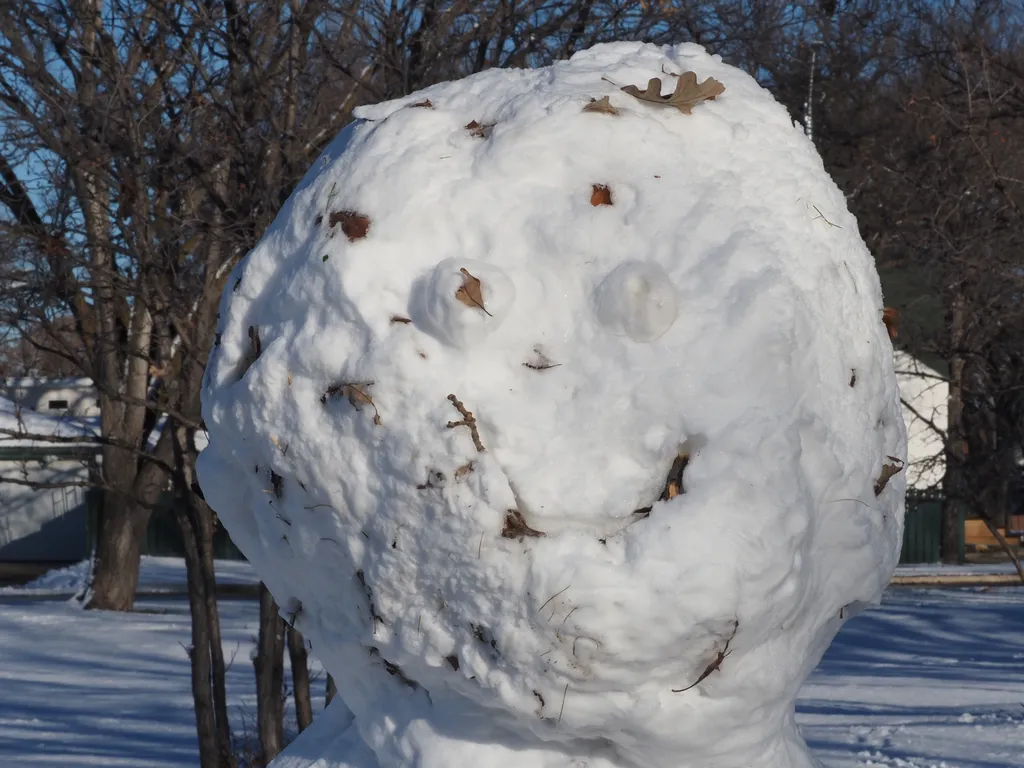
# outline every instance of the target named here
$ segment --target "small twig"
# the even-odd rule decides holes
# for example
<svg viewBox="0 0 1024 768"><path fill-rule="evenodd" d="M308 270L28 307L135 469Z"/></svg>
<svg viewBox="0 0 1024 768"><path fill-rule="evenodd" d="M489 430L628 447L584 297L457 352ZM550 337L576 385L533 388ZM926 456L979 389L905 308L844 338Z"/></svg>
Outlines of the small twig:
<svg viewBox="0 0 1024 768"><path fill-rule="evenodd" d="M572 614L578 610L580 606L575 606L569 611L559 626L563 626Z"/></svg>
<svg viewBox="0 0 1024 768"><path fill-rule="evenodd" d="M714 661L712 661L694 683L681 689L672 689L672 693L679 693L688 691L695 687L705 680L714 672L719 670L725 658L731 654L730 646L738 630L739 621L734 619L734 628L721 651L719 651Z"/></svg>
<svg viewBox="0 0 1024 768"><path fill-rule="evenodd" d="M316 509L325 507L330 509L334 509L332 505L326 504L314 504L316 505L306 506L302 508L310 511L315 511Z"/></svg>
<svg viewBox="0 0 1024 768"><path fill-rule="evenodd" d="M812 208L818 213L818 217L813 220L821 219L832 228L837 228L842 229L842 227L838 225L833 223L827 219L817 206L813 205L812 204Z"/></svg>
<svg viewBox="0 0 1024 768"><path fill-rule="evenodd" d="M469 428L472 436L473 442L478 452L483 453L485 450L480 438L475 417L454 394L450 394L447 398L463 417L461 421L449 421L446 426L451 429L461 426L465 426Z"/></svg>
<svg viewBox="0 0 1024 768"><path fill-rule="evenodd" d="M560 723L564 710L565 702L569 685L570 684L566 683L563 693L559 715L556 723Z"/></svg>
<svg viewBox="0 0 1024 768"><path fill-rule="evenodd" d="M559 596L568 590L571 586L571 584L558 592L553 595L540 606L537 610L538 613L542 611L546 606Z"/></svg>
<svg viewBox="0 0 1024 768"><path fill-rule="evenodd" d="M871 508L871 506L865 502L859 499L851 498L842 498L840 499L832 500L825 502L828 503L853 502L859 503L868 508Z"/></svg>

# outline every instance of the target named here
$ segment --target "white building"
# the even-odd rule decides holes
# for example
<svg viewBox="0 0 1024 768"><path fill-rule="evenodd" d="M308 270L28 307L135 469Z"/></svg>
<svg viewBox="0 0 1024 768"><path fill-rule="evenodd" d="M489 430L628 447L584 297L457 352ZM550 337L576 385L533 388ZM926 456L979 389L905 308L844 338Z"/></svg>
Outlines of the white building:
<svg viewBox="0 0 1024 768"><path fill-rule="evenodd" d="M8 378L0 380L0 396L39 413L46 414L68 415L79 419L99 417L100 413L99 400L93 380L86 378L57 379L53 378Z"/></svg>
<svg viewBox="0 0 1024 768"><path fill-rule="evenodd" d="M937 489L941 486L945 470L944 437L947 427L949 385L946 377L903 351L897 349L894 354L896 371L903 404L903 414L908 430L908 458L907 475L908 487L918 490Z"/></svg>
<svg viewBox="0 0 1024 768"><path fill-rule="evenodd" d="M39 413L0 397L0 561L76 561L89 555L88 482L93 478L99 459L98 445L90 440L96 434L93 426L69 417ZM44 436L62 439L58 443L40 438Z"/></svg>

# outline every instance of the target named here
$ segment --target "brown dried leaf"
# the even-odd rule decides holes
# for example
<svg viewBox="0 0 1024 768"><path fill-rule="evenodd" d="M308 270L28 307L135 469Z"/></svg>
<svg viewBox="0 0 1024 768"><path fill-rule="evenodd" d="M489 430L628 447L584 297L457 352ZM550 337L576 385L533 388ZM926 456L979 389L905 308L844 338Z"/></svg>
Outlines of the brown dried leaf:
<svg viewBox="0 0 1024 768"><path fill-rule="evenodd" d="M332 211L329 220L329 226L332 228L340 223L342 231L346 236L350 242L361 239L366 237L370 229L371 222L368 216L358 212L350 210Z"/></svg>
<svg viewBox="0 0 1024 768"><path fill-rule="evenodd" d="M592 194L590 200L591 205L595 207L605 205L609 206L613 205L611 192L608 186L600 184L594 184L592 187Z"/></svg>
<svg viewBox="0 0 1024 768"><path fill-rule="evenodd" d="M619 114L619 109L613 106L610 102L610 97L606 95L599 100L593 99L583 107L582 111L585 112L615 115Z"/></svg>
<svg viewBox="0 0 1024 768"><path fill-rule="evenodd" d="M526 537L542 537L546 535L542 532L531 528L526 522L524 517L520 511L515 509L511 509L507 511L503 530L501 535L505 538L522 540Z"/></svg>
<svg viewBox="0 0 1024 768"><path fill-rule="evenodd" d="M472 136L479 138L488 138L495 124L482 124L475 120L473 120L465 126Z"/></svg>
<svg viewBox="0 0 1024 768"><path fill-rule="evenodd" d="M642 91L636 85L627 85L620 89L644 102L660 105L674 107L684 114L690 114L693 107L706 100L713 100L725 91L725 86L713 78L709 78L698 84L696 74L692 72L683 72L678 78L675 89L671 95L663 96L661 92L662 84L660 78L650 78L647 89Z"/></svg>
<svg viewBox="0 0 1024 768"><path fill-rule="evenodd" d="M882 319L891 340L895 340L898 336L899 312L895 308L885 307L883 311Z"/></svg>
<svg viewBox="0 0 1024 768"><path fill-rule="evenodd" d="M455 296L460 302L470 307L478 308L491 317L491 314L484 305L484 300L482 294L482 286L481 281L470 273L464 267L459 270L464 277L463 284L457 290Z"/></svg>
<svg viewBox="0 0 1024 768"><path fill-rule="evenodd" d="M874 487L874 493L876 497L880 495L887 485L888 481L894 476L904 469L905 463L900 459L889 455L887 458L893 463L883 464L882 471L879 477L875 482Z"/></svg>
<svg viewBox="0 0 1024 768"><path fill-rule="evenodd" d="M425 99L421 101L408 106L411 108L423 108L432 109L435 107L429 99Z"/></svg>
<svg viewBox="0 0 1024 768"><path fill-rule="evenodd" d="M373 421L375 425L380 426L381 422L378 411L372 398L367 390L375 383L371 382L359 382L336 384L329 386L321 398L321 403L326 403L328 399L340 395L346 397L355 409L360 410L363 405L369 405L374 411Z"/></svg>
<svg viewBox="0 0 1024 768"><path fill-rule="evenodd" d="M469 461L468 463L457 468L454 472L454 476L457 481L474 471L474 461Z"/></svg>

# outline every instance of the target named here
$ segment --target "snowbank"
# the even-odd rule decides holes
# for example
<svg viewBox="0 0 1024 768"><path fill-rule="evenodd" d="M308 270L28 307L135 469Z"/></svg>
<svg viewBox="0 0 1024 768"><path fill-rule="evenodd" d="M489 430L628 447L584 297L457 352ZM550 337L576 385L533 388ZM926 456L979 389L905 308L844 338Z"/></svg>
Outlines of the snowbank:
<svg viewBox="0 0 1024 768"><path fill-rule="evenodd" d="M800 768L815 764L793 724L797 690L846 618L879 596L897 562L902 527L906 439L877 274L843 198L807 138L754 80L690 44L667 49L624 43L597 47L546 69L487 72L369 108L328 147L229 282L203 394L211 445L199 456L202 488L236 542L338 681L340 695L356 717L353 729L331 735L325 723L274 765L347 767L614 768ZM650 103L649 78L662 78L669 93L687 71L676 106Z"/></svg>

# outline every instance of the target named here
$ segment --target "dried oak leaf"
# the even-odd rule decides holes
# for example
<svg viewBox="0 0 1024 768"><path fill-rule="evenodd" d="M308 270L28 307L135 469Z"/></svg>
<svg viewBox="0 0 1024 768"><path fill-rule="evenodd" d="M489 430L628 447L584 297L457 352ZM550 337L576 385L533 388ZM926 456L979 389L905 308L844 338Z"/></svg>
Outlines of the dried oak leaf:
<svg viewBox="0 0 1024 768"><path fill-rule="evenodd" d="M482 286L481 281L470 273L464 267L459 270L464 277L463 283L457 290L455 296L456 299L467 306L480 309L489 316L492 314L485 308L482 292Z"/></svg>
<svg viewBox="0 0 1024 768"><path fill-rule="evenodd" d="M465 126L472 136L479 138L488 138L495 124L482 124L475 120L473 120Z"/></svg>
<svg viewBox="0 0 1024 768"><path fill-rule="evenodd" d="M610 102L610 97L606 95L599 100L593 99L583 107L582 111L587 112L614 115L619 114L619 109L613 106Z"/></svg>
<svg viewBox="0 0 1024 768"><path fill-rule="evenodd" d="M887 307L883 309L882 319L891 340L895 340L898 336L899 311L893 308Z"/></svg>
<svg viewBox="0 0 1024 768"><path fill-rule="evenodd" d="M435 107L429 99L425 99L421 101L408 106L411 108L423 108L432 109Z"/></svg>
<svg viewBox="0 0 1024 768"><path fill-rule="evenodd" d="M371 223L369 217L364 214L350 210L332 211L329 220L329 226L332 228L340 223L342 231L346 236L350 242L361 239L366 237L370 229Z"/></svg>
<svg viewBox="0 0 1024 768"><path fill-rule="evenodd" d="M885 488L889 480L903 469L905 465L902 460L892 456L887 456L892 463L883 464L881 473L874 485L874 493L877 498Z"/></svg>
<svg viewBox="0 0 1024 768"><path fill-rule="evenodd" d="M698 84L696 74L692 72L683 72L678 78L675 89L672 94L663 96L661 92L662 84L660 78L650 78L647 89L642 91L636 85L627 85L620 89L643 102L674 107L684 114L690 114L693 107L706 100L713 100L725 91L725 86L713 78L709 78Z"/></svg>
<svg viewBox="0 0 1024 768"><path fill-rule="evenodd" d="M611 191L608 186L600 184L594 184L592 187L592 194L590 200L591 205L595 207L605 205L609 206L613 205Z"/></svg>
<svg viewBox="0 0 1024 768"><path fill-rule="evenodd" d="M358 410L364 405L368 405L374 410L373 422L376 426L380 426L381 420L373 399L367 391L375 382L358 382L330 385L321 397L321 403L326 403L328 399L340 395L346 397L352 406Z"/></svg>
<svg viewBox="0 0 1024 768"><path fill-rule="evenodd" d="M512 539L517 539L521 540L526 537L541 537L546 535L542 532L531 528L526 522L524 517L520 511L515 509L510 509L507 512L502 533L502 537Z"/></svg>

